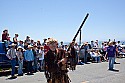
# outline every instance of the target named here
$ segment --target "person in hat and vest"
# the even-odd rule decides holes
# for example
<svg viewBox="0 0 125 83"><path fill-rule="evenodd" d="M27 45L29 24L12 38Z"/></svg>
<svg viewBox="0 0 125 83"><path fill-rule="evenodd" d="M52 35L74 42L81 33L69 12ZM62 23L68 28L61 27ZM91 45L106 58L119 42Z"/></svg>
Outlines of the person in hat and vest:
<svg viewBox="0 0 125 83"><path fill-rule="evenodd" d="M62 50L58 48L57 47L57 40L56 40L52 38L51 37L48 41L49 50L48 51L44 57L45 61L45 75L47 79L47 83L70 83L68 82L69 80L67 73L68 72L66 68L67 67L63 68L63 65L65 65L67 61L67 57L66 59L65 54L63 48Z"/></svg>
<svg viewBox="0 0 125 83"><path fill-rule="evenodd" d="M16 49L15 48L16 44L12 43L11 46L11 47L7 52L6 56L11 60L11 64L12 68L11 75L12 77L10 78L16 78L15 73L16 60Z"/></svg>

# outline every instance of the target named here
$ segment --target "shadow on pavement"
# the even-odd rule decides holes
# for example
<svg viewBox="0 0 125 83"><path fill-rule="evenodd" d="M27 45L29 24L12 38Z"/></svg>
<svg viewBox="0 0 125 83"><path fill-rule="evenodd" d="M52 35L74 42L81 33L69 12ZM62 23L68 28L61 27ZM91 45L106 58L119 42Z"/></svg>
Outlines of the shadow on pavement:
<svg viewBox="0 0 125 83"><path fill-rule="evenodd" d="M113 64L121 64L117 62L116 62Z"/></svg>
<svg viewBox="0 0 125 83"><path fill-rule="evenodd" d="M12 76L14 77L10 77L7 79L5 80L12 80L17 78L17 76Z"/></svg>

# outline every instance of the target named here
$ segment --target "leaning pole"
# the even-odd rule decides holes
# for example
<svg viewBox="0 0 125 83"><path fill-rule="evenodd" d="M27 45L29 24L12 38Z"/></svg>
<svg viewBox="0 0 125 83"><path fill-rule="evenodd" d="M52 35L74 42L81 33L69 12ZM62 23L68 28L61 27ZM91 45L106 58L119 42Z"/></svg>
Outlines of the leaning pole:
<svg viewBox="0 0 125 83"><path fill-rule="evenodd" d="M81 30L81 29L83 26L85 22L89 15L89 13L87 13L82 23L79 28L72 41L75 41L76 39L76 38ZM71 46L69 46L67 51L69 51L69 50Z"/></svg>

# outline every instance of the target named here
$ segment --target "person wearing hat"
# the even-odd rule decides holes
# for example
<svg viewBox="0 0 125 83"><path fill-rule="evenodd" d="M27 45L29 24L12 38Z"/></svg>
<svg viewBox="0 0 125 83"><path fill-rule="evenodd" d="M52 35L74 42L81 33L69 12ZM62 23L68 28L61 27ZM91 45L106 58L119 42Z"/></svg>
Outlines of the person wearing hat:
<svg viewBox="0 0 125 83"><path fill-rule="evenodd" d="M11 77L12 79L17 77L14 75L15 73L16 60L16 51L15 46L17 46L13 43L12 42L11 47L7 52L6 56L11 60L12 71L11 72Z"/></svg>
<svg viewBox="0 0 125 83"><path fill-rule="evenodd" d="M44 68L44 46L40 46L39 53L39 57L38 55L40 66L40 70L41 72Z"/></svg>
<svg viewBox="0 0 125 83"><path fill-rule="evenodd" d="M28 44L28 49L25 51L24 56L25 60L27 63L27 75L31 75L32 73L33 68L32 67L32 63L34 60L34 55L32 50L31 50L33 46L29 45Z"/></svg>
<svg viewBox="0 0 125 83"><path fill-rule="evenodd" d="M37 72L38 70L38 50L36 45L34 45L32 50L34 55L34 63L33 68L34 72Z"/></svg>
<svg viewBox="0 0 125 83"><path fill-rule="evenodd" d="M64 80L64 78L68 78L67 71L67 69L65 70L62 69L62 66L66 64L67 59L65 57L64 51L58 49L57 46L57 40L52 38L51 37L48 41L49 50L48 51L45 55L44 57L45 61L45 74L47 81L47 83L64 83L64 81L67 81L65 83L70 83L68 81L70 80L67 79Z"/></svg>
<svg viewBox="0 0 125 83"><path fill-rule="evenodd" d="M17 55L19 67L18 68L18 76L23 76L23 48L20 46L18 46L16 55Z"/></svg>
<svg viewBox="0 0 125 83"><path fill-rule="evenodd" d="M18 46L19 47L20 45L23 49L24 47L23 42L24 41L20 40Z"/></svg>
<svg viewBox="0 0 125 83"><path fill-rule="evenodd" d="M108 57L109 63L109 70L115 70L113 69L114 67L114 63L116 50L114 46L113 47L113 43L114 42L110 41L107 48L106 56Z"/></svg>

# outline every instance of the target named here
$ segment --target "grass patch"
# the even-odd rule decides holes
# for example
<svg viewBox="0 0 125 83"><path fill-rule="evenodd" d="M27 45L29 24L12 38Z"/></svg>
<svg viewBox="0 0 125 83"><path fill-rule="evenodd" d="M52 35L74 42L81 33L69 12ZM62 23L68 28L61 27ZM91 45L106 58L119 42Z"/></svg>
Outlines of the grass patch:
<svg viewBox="0 0 125 83"><path fill-rule="evenodd" d="M4 72L11 71L11 68L0 68L0 72Z"/></svg>

